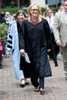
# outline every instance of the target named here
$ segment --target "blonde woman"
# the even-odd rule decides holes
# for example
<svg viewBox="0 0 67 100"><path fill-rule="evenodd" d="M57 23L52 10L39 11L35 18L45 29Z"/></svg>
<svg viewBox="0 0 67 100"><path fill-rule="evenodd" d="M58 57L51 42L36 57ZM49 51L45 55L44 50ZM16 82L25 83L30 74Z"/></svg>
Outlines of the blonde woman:
<svg viewBox="0 0 67 100"><path fill-rule="evenodd" d="M23 57L21 59L21 70L23 69L25 77L30 77L31 79L32 84L35 88L35 92L41 91L40 92L40 94L44 95L43 94L45 93L44 84L44 77L52 76L51 75L51 70L49 62L47 56L47 49L51 50L50 49L50 31L49 26L46 20L41 18L40 16L41 10L39 6L40 5L34 4L33 4L29 6L27 10L28 10L28 19L26 19L23 23L22 27L21 28L21 33L19 35L19 43L20 51L21 55L25 55L25 51L28 55L30 60L30 63L24 62L25 61ZM24 69L23 67L24 65ZM39 82L38 80L39 78Z"/></svg>

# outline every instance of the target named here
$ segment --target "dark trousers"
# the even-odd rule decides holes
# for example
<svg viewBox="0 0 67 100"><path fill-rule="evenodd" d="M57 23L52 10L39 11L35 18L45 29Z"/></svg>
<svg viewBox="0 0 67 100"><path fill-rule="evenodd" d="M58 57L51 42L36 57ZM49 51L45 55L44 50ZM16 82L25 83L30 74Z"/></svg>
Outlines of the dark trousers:
<svg viewBox="0 0 67 100"><path fill-rule="evenodd" d="M53 59L55 66L58 65L57 59L57 55L59 52L59 46L56 45L56 43L53 32L51 32L51 42L52 40L51 47L51 51L48 53L49 57Z"/></svg>
<svg viewBox="0 0 67 100"><path fill-rule="evenodd" d="M49 58L52 58L54 62L55 65L58 65L58 62L57 62L57 54L58 54L59 49L58 46L55 45L55 44L53 44L51 45L51 51L48 54L49 55ZM57 48L55 49L55 48ZM57 49L57 50L56 50Z"/></svg>
<svg viewBox="0 0 67 100"><path fill-rule="evenodd" d="M51 47L52 52L52 56L55 64L58 64L57 60L57 56L55 51L54 44L52 44L52 49Z"/></svg>
<svg viewBox="0 0 67 100"><path fill-rule="evenodd" d="M40 84L40 88L44 89L44 77L42 77L41 79L40 77L39 84L40 82L39 86Z"/></svg>
<svg viewBox="0 0 67 100"><path fill-rule="evenodd" d="M6 49L5 51L6 43L5 41L2 42L3 50L3 54L6 55Z"/></svg>
<svg viewBox="0 0 67 100"><path fill-rule="evenodd" d="M39 88L45 89L44 88L44 77L39 78L39 83L38 81L38 77L32 77L31 80L32 85L36 88L39 86Z"/></svg>
<svg viewBox="0 0 67 100"><path fill-rule="evenodd" d="M2 55L2 51L0 51L0 60L1 62Z"/></svg>

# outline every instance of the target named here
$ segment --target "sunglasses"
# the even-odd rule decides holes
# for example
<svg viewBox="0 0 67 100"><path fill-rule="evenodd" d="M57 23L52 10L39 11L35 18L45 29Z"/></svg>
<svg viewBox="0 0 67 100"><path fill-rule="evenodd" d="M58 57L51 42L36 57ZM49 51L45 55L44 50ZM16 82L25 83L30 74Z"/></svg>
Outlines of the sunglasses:
<svg viewBox="0 0 67 100"><path fill-rule="evenodd" d="M38 11L38 9L30 9L33 11Z"/></svg>
<svg viewBox="0 0 67 100"><path fill-rule="evenodd" d="M49 12L47 13L51 13L53 12Z"/></svg>

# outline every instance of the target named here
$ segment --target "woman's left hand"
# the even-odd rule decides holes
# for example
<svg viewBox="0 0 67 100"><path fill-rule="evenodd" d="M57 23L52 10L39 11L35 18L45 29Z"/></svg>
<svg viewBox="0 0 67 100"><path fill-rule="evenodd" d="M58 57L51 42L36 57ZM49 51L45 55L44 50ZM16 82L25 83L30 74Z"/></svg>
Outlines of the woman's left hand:
<svg viewBox="0 0 67 100"><path fill-rule="evenodd" d="M47 52L50 52L51 50L52 49L48 49Z"/></svg>

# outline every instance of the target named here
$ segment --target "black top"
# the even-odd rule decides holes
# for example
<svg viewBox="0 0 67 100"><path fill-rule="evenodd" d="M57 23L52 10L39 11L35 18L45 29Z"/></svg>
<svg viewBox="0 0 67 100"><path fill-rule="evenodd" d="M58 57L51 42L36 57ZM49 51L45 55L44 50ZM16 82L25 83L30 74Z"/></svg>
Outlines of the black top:
<svg viewBox="0 0 67 100"><path fill-rule="evenodd" d="M18 33L20 32L20 28L21 26L17 21L17 25Z"/></svg>
<svg viewBox="0 0 67 100"><path fill-rule="evenodd" d="M4 18L0 18L0 23L6 23L6 22Z"/></svg>
<svg viewBox="0 0 67 100"><path fill-rule="evenodd" d="M31 43L35 42L35 45L37 45L37 44L42 45L43 43L46 42L46 45L49 50L51 48L51 34L50 34L50 28L49 28L48 22L45 19L42 19L42 21L39 23L35 25L34 25L29 22L28 22L28 20L26 20L23 22L22 26L21 25L20 34L21 34L21 36L20 39L22 39L23 37L25 37L25 40L27 40L28 42L30 42L31 46L34 46L34 44L31 44ZM25 50L26 46L25 46L24 42L26 43L26 41L23 40L22 41L20 40L20 50L21 48L24 48ZM38 47L36 46L36 47ZM22 43L23 42L23 43ZM40 44L39 43L40 43ZM23 44L23 45L22 45ZM34 47L33 47L34 48Z"/></svg>

